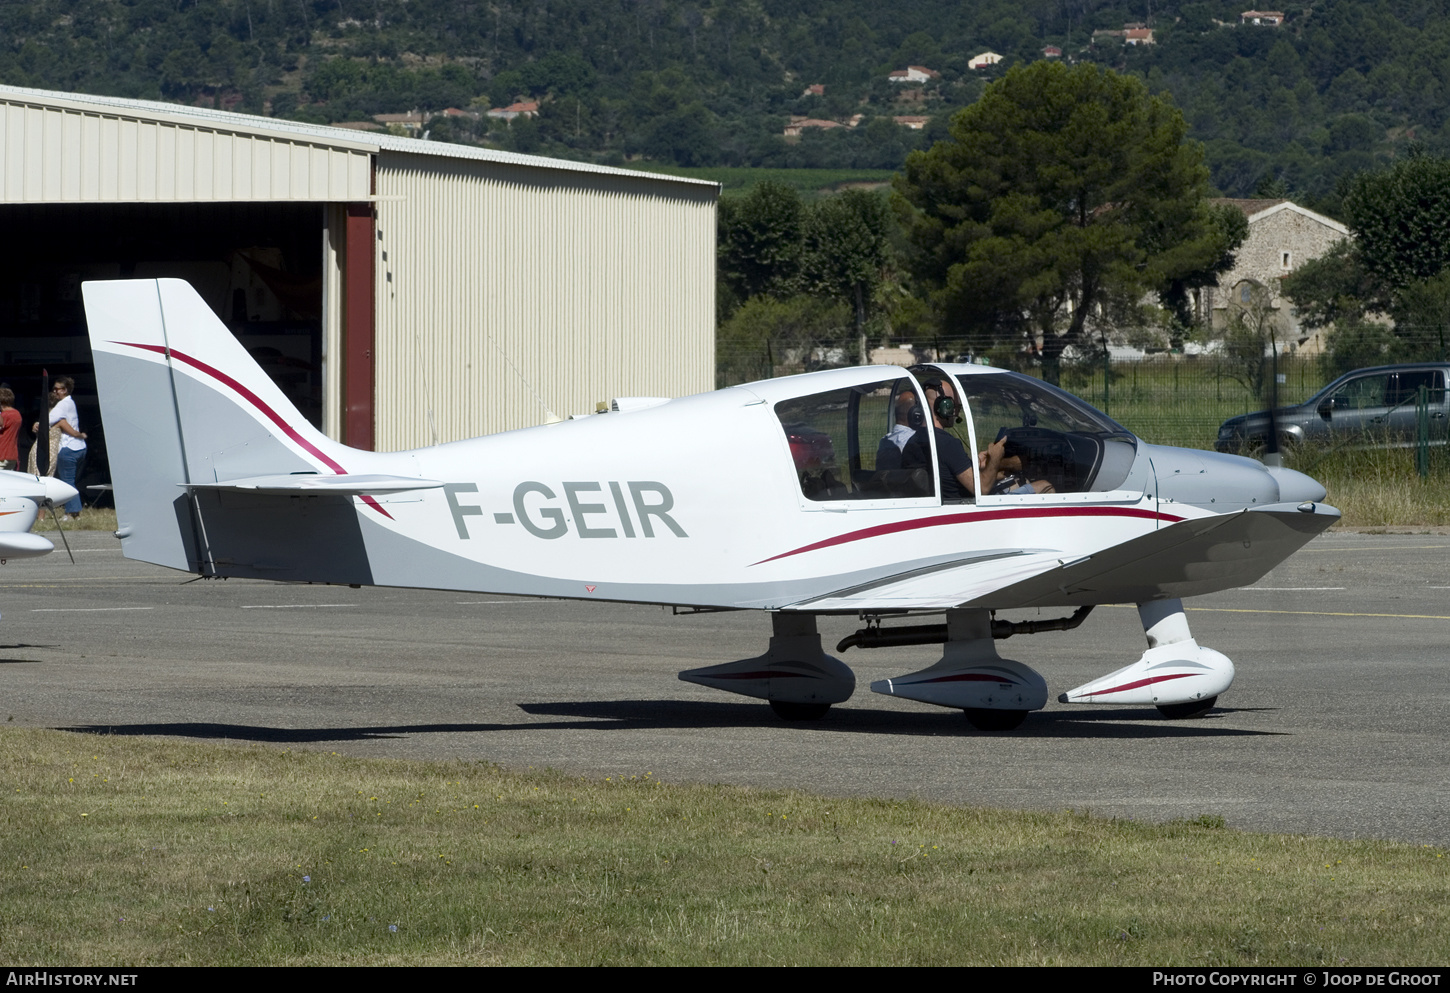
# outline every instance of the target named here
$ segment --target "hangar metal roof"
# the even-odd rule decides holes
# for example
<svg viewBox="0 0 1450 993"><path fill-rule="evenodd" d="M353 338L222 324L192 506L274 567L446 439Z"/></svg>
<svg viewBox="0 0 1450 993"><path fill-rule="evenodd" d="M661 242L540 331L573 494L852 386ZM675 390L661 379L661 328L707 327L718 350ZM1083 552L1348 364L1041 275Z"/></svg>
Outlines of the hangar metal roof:
<svg viewBox="0 0 1450 993"><path fill-rule="evenodd" d="M707 181L424 140L162 102L49 91L0 85L0 202L167 202L209 200L297 200L354 202L372 199L370 155L382 151L446 159L479 161L557 171L622 177L656 183L717 186Z"/></svg>

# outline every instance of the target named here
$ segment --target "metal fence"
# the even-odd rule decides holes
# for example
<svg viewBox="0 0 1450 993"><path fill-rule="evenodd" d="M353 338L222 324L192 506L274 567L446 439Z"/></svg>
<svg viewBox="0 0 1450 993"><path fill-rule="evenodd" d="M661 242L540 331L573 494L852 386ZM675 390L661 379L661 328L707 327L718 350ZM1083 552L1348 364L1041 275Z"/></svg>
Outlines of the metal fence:
<svg viewBox="0 0 1450 993"><path fill-rule="evenodd" d="M1334 377L1318 356L1285 355L1267 361L1256 388L1251 377L1216 356L1159 353L1131 359L1098 357L1084 361L1063 363L1060 386L1106 413L1149 442L1185 447L1212 449L1220 423L1231 417L1265 408L1277 389L1277 403L1283 405L1304 402ZM761 349L747 353L718 350L717 381L720 386L790 374L857 364L860 347L855 340L818 343L809 349L795 349L776 356ZM873 351L873 361L891 363L972 361L972 357L947 350L926 349ZM1041 368L1027 361L1004 366L1040 378Z"/></svg>

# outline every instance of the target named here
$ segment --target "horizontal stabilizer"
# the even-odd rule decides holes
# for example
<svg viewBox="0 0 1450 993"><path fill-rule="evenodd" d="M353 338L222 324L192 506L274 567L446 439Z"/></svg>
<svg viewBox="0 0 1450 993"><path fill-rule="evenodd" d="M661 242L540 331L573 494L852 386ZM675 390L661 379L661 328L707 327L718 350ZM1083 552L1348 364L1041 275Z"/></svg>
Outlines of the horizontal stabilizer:
<svg viewBox="0 0 1450 993"><path fill-rule="evenodd" d="M357 496L438 488L444 485L442 481L378 474L356 474L334 475L298 473L249 477L210 483L177 484L189 490L227 491L294 496L303 495Z"/></svg>

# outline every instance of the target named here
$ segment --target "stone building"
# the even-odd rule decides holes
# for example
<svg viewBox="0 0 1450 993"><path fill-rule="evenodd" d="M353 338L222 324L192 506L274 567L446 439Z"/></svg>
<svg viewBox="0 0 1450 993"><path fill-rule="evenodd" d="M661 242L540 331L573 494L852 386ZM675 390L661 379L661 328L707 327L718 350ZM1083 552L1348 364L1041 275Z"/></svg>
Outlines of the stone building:
<svg viewBox="0 0 1450 993"><path fill-rule="evenodd" d="M1244 211L1249 225L1248 235L1236 253L1235 267L1221 276L1216 286L1201 289L1196 303L1198 316L1216 329L1225 326L1234 307L1251 303L1256 289L1266 290L1270 307L1277 312L1279 327L1286 331L1286 339L1295 350L1320 350L1319 336L1300 327L1289 301L1280 295L1280 281L1304 263L1323 255L1336 243L1351 236L1343 224L1283 199L1218 199L1215 204L1230 204Z"/></svg>

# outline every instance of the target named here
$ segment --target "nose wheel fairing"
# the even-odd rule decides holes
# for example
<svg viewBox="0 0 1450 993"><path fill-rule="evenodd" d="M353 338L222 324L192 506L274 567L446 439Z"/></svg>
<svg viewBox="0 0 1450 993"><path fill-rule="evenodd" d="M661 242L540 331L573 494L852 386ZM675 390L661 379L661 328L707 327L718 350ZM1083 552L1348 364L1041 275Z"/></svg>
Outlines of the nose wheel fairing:
<svg viewBox="0 0 1450 993"><path fill-rule="evenodd" d="M1173 599L1140 604L1138 610L1150 645L1138 661L1060 695L1059 703L1106 703L1155 705L1169 717L1191 716L1193 705L1201 704L1204 710L1232 685L1236 673L1232 661L1219 652L1199 645L1189 630L1181 600Z"/></svg>

